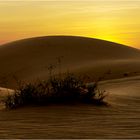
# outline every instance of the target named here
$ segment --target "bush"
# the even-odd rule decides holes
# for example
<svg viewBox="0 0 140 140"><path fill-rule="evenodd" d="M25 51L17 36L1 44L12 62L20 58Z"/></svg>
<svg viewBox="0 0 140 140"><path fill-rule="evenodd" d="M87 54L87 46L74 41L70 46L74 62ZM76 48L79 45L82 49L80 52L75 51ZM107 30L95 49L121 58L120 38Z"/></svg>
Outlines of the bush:
<svg viewBox="0 0 140 140"><path fill-rule="evenodd" d="M11 95L8 95L6 99L5 100L5 107L11 109L23 106L32 105L42 105L53 104L60 103L58 104L77 103L77 102L84 103L92 103L98 105L100 105L106 103L102 100L106 97L105 96L104 92L99 90L97 87L97 83L95 83L91 86L90 84L90 86L84 83L83 84L83 80L71 74L69 74L61 78L52 77L47 81L40 81L33 84L30 83L26 84L22 84L22 86L20 86L18 90L15 90L15 93Z"/></svg>

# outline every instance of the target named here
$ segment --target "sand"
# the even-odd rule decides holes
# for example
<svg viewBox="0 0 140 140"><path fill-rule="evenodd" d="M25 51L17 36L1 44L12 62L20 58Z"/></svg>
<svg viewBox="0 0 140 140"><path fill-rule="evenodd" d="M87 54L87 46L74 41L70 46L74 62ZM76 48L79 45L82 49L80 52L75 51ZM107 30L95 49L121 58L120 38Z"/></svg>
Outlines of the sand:
<svg viewBox="0 0 140 140"><path fill-rule="evenodd" d="M108 102L109 106L101 106L99 107L92 105L79 104L75 105L52 105L44 107L27 107L14 110L5 110L4 105L0 103L0 138L78 138L140 138L140 88L140 50L116 43L90 38L66 36L51 36L49 37L41 37L21 40L0 46L0 63L1 67L0 72L0 87L8 87L6 88L0 88L0 100L3 100L7 94L11 94L13 92L12 88L17 88L17 85L14 79L23 80L32 82L38 78L43 80L48 78L48 66L52 64L57 67L53 70L53 74L57 74L69 71L81 76L89 77L88 82L92 82L99 77L103 77L99 87L109 93L105 100ZM58 58L61 58L61 63L58 63Z"/></svg>
<svg viewBox="0 0 140 140"><path fill-rule="evenodd" d="M140 138L140 109L139 111L140 105L140 78L138 75L137 77L120 79L108 81L104 81L100 86L101 89L105 89L109 94L106 100L110 105L106 107L97 107L93 105L69 105L65 106L59 105L54 105L43 107L28 107L10 111L2 110L0 112L0 138L66 138L125 138Z"/></svg>

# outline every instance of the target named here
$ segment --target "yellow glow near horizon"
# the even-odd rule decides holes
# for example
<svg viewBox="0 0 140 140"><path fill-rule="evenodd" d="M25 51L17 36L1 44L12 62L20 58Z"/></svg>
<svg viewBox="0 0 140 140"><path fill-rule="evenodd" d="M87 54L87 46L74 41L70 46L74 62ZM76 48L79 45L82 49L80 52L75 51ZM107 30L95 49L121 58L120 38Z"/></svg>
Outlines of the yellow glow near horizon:
<svg viewBox="0 0 140 140"><path fill-rule="evenodd" d="M140 48L140 43L139 39L140 33L140 1L130 0L129 1L125 0L94 0L86 1L88 0L78 1L79 0L73 1L64 0L58 1L26 1L28 0L20 1L14 1L0 1L0 36L1 34L0 40L0 44L8 42L19 39L38 36L57 35L76 35L97 38L107 40L124 44L135 47Z"/></svg>

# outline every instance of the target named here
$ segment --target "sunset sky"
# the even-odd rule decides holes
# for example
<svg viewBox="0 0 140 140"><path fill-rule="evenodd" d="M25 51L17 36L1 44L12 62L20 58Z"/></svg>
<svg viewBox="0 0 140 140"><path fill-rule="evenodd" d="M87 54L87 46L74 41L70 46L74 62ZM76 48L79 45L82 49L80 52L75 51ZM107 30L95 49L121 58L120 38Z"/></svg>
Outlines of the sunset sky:
<svg viewBox="0 0 140 140"><path fill-rule="evenodd" d="M19 39L33 37L37 36L58 35L76 35L97 38L107 40L124 44L135 47L140 48L140 1L130 0L70 0L72 1L66 0L49 0L51 1L46 0L42 1L24 0L20 1L4 0L0 0L0 44L8 42Z"/></svg>

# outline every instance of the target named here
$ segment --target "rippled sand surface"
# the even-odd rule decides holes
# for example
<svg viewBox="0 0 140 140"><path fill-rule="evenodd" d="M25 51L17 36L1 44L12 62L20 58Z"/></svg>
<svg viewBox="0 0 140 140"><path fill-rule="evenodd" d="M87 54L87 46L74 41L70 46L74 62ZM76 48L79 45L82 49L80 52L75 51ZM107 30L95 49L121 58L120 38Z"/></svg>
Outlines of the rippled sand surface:
<svg viewBox="0 0 140 140"><path fill-rule="evenodd" d="M0 114L0 138L140 138L140 77L135 77L133 78L128 78L121 80L114 80L105 82L101 84L101 88L106 90L109 94L106 100L107 100L110 105L106 107L96 107L92 105L70 105L64 106L60 105L58 106L54 105L45 107L31 107L14 110L9 111L1 109Z"/></svg>

